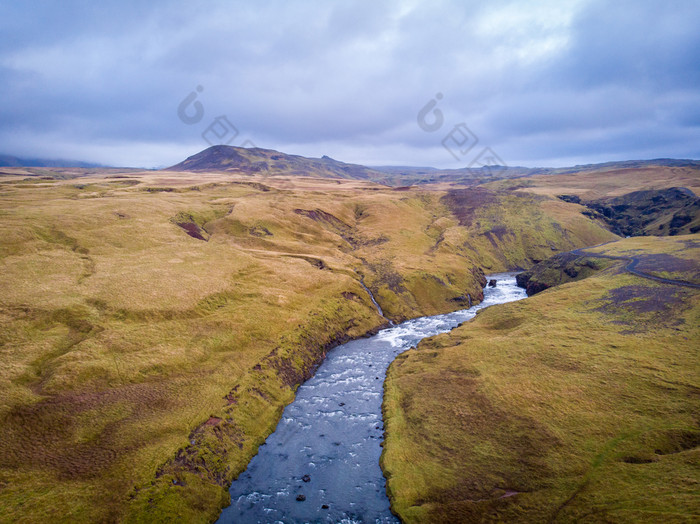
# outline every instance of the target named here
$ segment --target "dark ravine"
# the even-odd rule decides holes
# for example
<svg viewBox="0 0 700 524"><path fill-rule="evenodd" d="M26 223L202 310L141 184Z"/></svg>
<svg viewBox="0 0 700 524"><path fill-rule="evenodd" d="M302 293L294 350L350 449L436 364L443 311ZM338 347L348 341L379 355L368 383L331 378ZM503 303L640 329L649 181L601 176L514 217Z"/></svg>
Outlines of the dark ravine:
<svg viewBox="0 0 700 524"><path fill-rule="evenodd" d="M519 286L525 288L528 296L530 296L560 284L585 278L615 262L623 262L622 270L638 277L669 285L700 289L700 284L682 280L665 278L637 269L642 260L639 256L625 256L609 255L602 253L594 253L586 250L608 245L611 241L588 248L581 248L558 254L517 275L516 279Z"/></svg>
<svg viewBox="0 0 700 524"><path fill-rule="evenodd" d="M700 230L700 199L689 189L682 187L664 189L636 191L619 196L585 201L574 195L560 195L561 199L569 202L578 203L590 208L583 214L604 221L611 231L621 236L668 235L691 234Z"/></svg>
<svg viewBox="0 0 700 524"><path fill-rule="evenodd" d="M494 275L498 285L486 289L483 303L469 309L437 316L417 318L383 330L370 338L351 341L330 351L314 376L298 388L295 399L285 410L276 430L259 449L246 470L230 487L231 504L221 515L219 522L398 522L391 512L379 463L383 433L381 410L384 377L389 363L399 354L415 345L423 338L447 331L474 317L477 311L494 304L525 298L524 290L517 288L513 275Z"/></svg>

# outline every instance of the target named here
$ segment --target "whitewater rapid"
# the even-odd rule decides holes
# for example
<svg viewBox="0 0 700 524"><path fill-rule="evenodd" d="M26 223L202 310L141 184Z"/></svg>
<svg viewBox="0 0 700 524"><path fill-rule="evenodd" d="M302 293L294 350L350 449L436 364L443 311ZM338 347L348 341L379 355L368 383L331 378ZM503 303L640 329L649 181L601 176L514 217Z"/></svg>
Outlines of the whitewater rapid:
<svg viewBox="0 0 700 524"><path fill-rule="evenodd" d="M497 286L485 288L483 302L468 309L441 315L413 319L383 330L370 338L355 340L337 347L330 351L314 376L298 388L295 400L287 406L275 431L267 439L249 465L230 488L231 505L222 512L218 523L296 523L300 522L357 523L395 523L400 521L391 513L385 490L385 480L379 465L383 428L381 409L386 370L396 356L414 346L423 338L446 332L475 316L478 311L487 307L526 298L525 291L516 285L513 272L487 276L497 280Z"/></svg>

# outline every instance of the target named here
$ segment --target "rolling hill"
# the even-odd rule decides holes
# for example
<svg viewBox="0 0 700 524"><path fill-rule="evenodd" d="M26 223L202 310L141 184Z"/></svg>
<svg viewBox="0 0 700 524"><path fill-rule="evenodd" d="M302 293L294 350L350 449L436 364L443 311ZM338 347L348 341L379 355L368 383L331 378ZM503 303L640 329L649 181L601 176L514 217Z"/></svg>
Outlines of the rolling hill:
<svg viewBox="0 0 700 524"><path fill-rule="evenodd" d="M54 521L59 516L71 522L213 520L227 500L226 486L244 467L273 428L297 388L334 344L374 331L388 322L460 309L480 298L485 273L528 267L559 253L618 239L601 216L561 195L609 199L632 192L698 186L697 171L691 166L630 167L569 173L532 174L511 179L459 182L445 174L447 182L411 184L411 176L434 173L386 172L327 159L308 159L267 150L245 150L220 146L204 151L165 171L29 167L4 168L0 181L0 348L5 365L0 372L0 418L5 438L0 441L0 521ZM386 316L379 316L366 290L375 297Z"/></svg>
<svg viewBox="0 0 700 524"><path fill-rule="evenodd" d="M64 170L43 168L40 176L14 175L0 179L0 288L0 347L5 365L0 373L0 421L5 435L0 444L0 521L54 521L59 515L74 522L212 520L227 501L226 485L241 471L276 424L284 406L293 399L296 385L308 377L328 349L349 337L359 337L392 321L460 309L480 299L484 272L530 266L552 254L617 238L576 206L553 197L515 191L472 188L395 188L364 181L276 175L164 171L81 173L78 178L64 178ZM387 318L378 315L363 285L372 291Z"/></svg>

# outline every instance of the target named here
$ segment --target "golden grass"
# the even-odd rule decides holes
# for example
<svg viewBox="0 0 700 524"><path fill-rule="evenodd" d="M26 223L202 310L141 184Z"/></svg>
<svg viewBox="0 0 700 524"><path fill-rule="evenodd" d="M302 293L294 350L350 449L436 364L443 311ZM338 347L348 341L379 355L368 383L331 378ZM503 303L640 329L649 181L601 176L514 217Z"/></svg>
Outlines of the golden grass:
<svg viewBox="0 0 700 524"><path fill-rule="evenodd" d="M473 206L480 224L462 225L439 191L398 191L362 182L276 177L261 179L236 175L69 170L17 171L55 178L5 179L0 190L0 409L4 437L0 443L0 522L73 522L167 520L208 521L227 500L226 484L242 469L280 417L281 410L329 346L347 337L361 336L387 322L377 314L359 281L362 276L392 320L443 312L460 307L452 298L481 292L479 267L501 270L516 264L527 265L553 251L600 242L615 237L579 214L575 206L563 207L552 199L497 193L491 203ZM181 225L183 221L200 227L208 241L193 239ZM501 218L509 229L500 237L488 234ZM533 226L538 232L523 237Z"/></svg>
<svg viewBox="0 0 700 524"><path fill-rule="evenodd" d="M463 522L468 521L567 522L577 520L621 522L695 521L700 513L698 490L700 427L698 423L700 376L697 364L700 335L700 291L660 284L619 272L612 267L589 278L553 288L521 302L490 308L450 334L436 336L401 356L391 365L386 382L384 408L387 433L382 461L394 509L405 522ZM628 239L600 249L610 253L631 249L648 254L674 249L667 239ZM700 248L692 247L683 252L697 264ZM675 245L699 237L673 238Z"/></svg>
<svg viewBox="0 0 700 524"><path fill-rule="evenodd" d="M525 178L497 181L486 185L495 188L513 188L520 191L552 196L567 194L577 195L587 200L618 196L635 191L657 189L663 189L673 187L685 187L693 191L696 195L700 194L700 177L697 169L686 167L649 166L651 167L616 169L604 168L590 172L581 172L569 174L538 175Z"/></svg>

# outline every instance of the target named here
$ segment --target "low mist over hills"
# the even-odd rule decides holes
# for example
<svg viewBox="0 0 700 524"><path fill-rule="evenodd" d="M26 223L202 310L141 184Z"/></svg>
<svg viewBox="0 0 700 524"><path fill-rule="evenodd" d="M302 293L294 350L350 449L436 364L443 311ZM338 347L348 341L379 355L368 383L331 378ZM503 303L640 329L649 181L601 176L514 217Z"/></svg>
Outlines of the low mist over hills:
<svg viewBox="0 0 700 524"><path fill-rule="evenodd" d="M83 168L106 167L99 164L73 160L35 158L22 158L10 155L0 154L0 167L78 167Z"/></svg>

